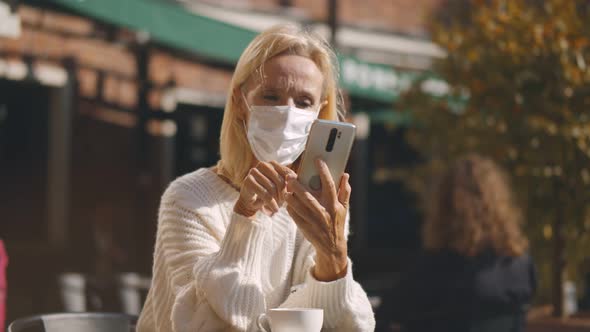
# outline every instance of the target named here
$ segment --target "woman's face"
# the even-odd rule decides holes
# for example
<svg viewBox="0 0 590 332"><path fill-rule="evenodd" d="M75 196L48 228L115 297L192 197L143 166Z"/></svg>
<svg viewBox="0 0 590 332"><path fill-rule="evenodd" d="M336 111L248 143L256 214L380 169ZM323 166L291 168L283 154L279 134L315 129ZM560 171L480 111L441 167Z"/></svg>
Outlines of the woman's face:
<svg viewBox="0 0 590 332"><path fill-rule="evenodd" d="M253 75L251 79L246 82L244 93L249 106L273 106L288 105L312 112L318 112L321 105L323 104L322 95L324 80L322 73L317 66L311 59L297 55L291 55L287 54L274 57L269 60L263 65L261 75Z"/></svg>

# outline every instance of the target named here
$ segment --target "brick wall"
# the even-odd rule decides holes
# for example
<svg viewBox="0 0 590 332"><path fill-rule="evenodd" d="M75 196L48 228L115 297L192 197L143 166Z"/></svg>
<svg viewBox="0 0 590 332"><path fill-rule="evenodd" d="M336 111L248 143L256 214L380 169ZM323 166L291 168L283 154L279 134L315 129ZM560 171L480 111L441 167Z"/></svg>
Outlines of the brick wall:
<svg viewBox="0 0 590 332"><path fill-rule="evenodd" d="M167 51L157 50L151 53L151 59L149 67L150 75L150 79L156 84L163 85L170 81L174 81L177 86L189 88L196 90L220 93L225 93L229 86L231 80L232 72L225 70L221 70L205 64L190 61L179 58Z"/></svg>
<svg viewBox="0 0 590 332"><path fill-rule="evenodd" d="M419 36L424 36L426 32L425 27L429 14L445 0L338 0L338 16L342 24L394 32ZM287 4L300 10L308 17L317 21L327 21L328 9L328 0L199 0L191 0L194 1L205 2L215 5L226 6L232 8L238 8L251 9L268 12L276 11Z"/></svg>
<svg viewBox="0 0 590 332"><path fill-rule="evenodd" d="M17 39L0 38L0 53L8 57L21 57L25 55L33 56L37 61L41 60L50 63L57 63L66 58L74 58L79 66L77 73L80 96L92 98L99 96L99 72L105 73L101 91L104 100L129 110L133 110L137 104L136 60L130 46L105 40L107 32L103 26L91 20L82 17L63 14L48 10L22 5L18 9L23 23L22 36ZM155 87L150 93L150 106L159 109L161 90L166 83L173 82L179 87L215 93L224 93L229 86L232 72L194 61L189 61L176 56L169 50L156 49L150 53L149 68L149 77ZM120 30L117 35L130 40L134 36L130 31ZM264 1L261 0L256 2L263 5Z"/></svg>
<svg viewBox="0 0 590 332"><path fill-rule="evenodd" d="M428 22L428 16L444 0L338 0L338 16L341 23L348 25L384 30L406 34L422 36L426 34L425 26ZM316 20L326 20L327 16L328 0L293 0L292 4L296 7L303 10L307 15Z"/></svg>
<svg viewBox="0 0 590 332"><path fill-rule="evenodd" d="M427 25L429 16L436 7L442 4L444 0L337 0L338 6L338 16L341 23L347 25L393 32L418 36L425 36L426 32L425 26ZM275 12L286 6L295 7L307 17L317 21L327 21L329 0L188 0L198 2L204 2L219 6L223 6L234 9L238 8L268 12Z"/></svg>

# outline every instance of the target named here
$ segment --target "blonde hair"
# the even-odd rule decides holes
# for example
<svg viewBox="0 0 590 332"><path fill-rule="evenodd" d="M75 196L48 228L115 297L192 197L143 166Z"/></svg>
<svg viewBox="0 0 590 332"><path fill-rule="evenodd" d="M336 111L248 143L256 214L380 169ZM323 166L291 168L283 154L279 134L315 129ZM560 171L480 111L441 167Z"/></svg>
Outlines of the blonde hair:
<svg viewBox="0 0 590 332"><path fill-rule="evenodd" d="M272 27L256 36L243 52L237 64L231 81L222 124L220 138L220 160L217 165L221 173L237 186L241 185L251 165L255 158L250 149L243 120L239 115L239 108L242 102L241 95L236 95L236 91L241 91L244 84L256 73L261 71L262 67L269 59L282 54L290 54L303 56L312 60L317 66L323 75L324 80L322 97L325 102L319 113L320 119L336 120L343 115L341 96L338 87L338 73L336 56L326 41L317 35L311 32L293 25L286 24Z"/></svg>
<svg viewBox="0 0 590 332"><path fill-rule="evenodd" d="M434 192L427 218L423 230L423 241L425 249L434 250L449 249L465 256L474 256L489 249L500 255L509 256L519 256L527 250L528 241L521 231L522 214L514 201L507 176L501 168L491 160L477 155L470 155L459 160L443 175Z"/></svg>

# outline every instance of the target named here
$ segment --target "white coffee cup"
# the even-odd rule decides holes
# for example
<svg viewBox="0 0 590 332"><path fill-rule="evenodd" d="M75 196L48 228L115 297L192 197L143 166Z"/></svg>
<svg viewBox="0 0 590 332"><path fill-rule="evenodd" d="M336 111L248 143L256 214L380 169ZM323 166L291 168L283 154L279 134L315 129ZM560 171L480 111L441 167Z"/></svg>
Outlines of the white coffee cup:
<svg viewBox="0 0 590 332"><path fill-rule="evenodd" d="M275 309L271 309L265 314L260 315L258 319L258 326L262 331L269 332L264 326L264 321L268 321L272 332L320 332L323 322L323 309L297 308L277 308Z"/></svg>

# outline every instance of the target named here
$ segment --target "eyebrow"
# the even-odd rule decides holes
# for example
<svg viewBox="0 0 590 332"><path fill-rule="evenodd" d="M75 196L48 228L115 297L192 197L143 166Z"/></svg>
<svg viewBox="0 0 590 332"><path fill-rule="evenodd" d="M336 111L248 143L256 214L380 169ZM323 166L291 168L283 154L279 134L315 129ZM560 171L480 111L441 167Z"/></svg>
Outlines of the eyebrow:
<svg viewBox="0 0 590 332"><path fill-rule="evenodd" d="M259 91L264 93L273 92L278 92L278 89L276 87L268 86L262 86Z"/></svg>
<svg viewBox="0 0 590 332"><path fill-rule="evenodd" d="M261 93L278 92L279 90L280 89L274 86L270 86L262 85L260 89ZM310 89L304 88L303 89L295 90L298 94L303 94L315 101L314 95ZM321 95L320 98L321 100Z"/></svg>

